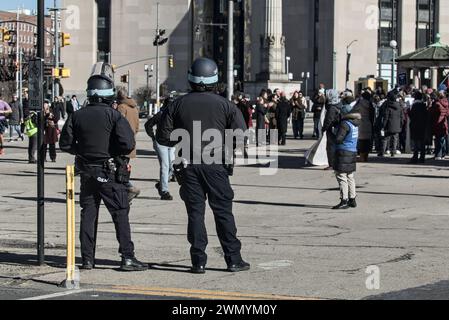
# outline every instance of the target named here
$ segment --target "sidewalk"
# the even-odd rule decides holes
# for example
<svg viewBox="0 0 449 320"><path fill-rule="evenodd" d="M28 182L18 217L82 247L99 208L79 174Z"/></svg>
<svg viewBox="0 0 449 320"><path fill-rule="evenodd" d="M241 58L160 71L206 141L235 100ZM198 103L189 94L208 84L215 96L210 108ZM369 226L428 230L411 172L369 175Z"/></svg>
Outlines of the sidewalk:
<svg viewBox="0 0 449 320"><path fill-rule="evenodd" d="M212 213L207 209L207 224L209 235L209 270L205 276L195 276L188 273L190 262L186 230L187 217L184 206L179 197L177 185L171 184L172 194L176 197L174 202L160 202L154 186L158 178L158 162L149 139L141 132L138 138L138 158L133 165L135 185L143 190L141 197L134 201L131 211L132 230L138 258L152 264L153 269L143 273L122 273L117 271L119 257L112 220L105 209L101 208L97 254L99 268L91 272L81 272L81 285L83 289L120 287L125 291L139 290L147 292L159 288L198 290L246 294L275 295L296 297L358 299L390 293L389 298L427 293L449 298L447 261L449 257L447 236L449 228L448 162L430 162L425 166L409 166L407 156L391 159L377 159L372 163L360 165L357 175L360 208L356 210L336 212L329 209L340 200L333 172L304 166L303 154L313 144L312 140L299 141L289 140L287 147L280 148L279 171L275 176L260 176L258 165L237 167L232 181L235 191L235 213L245 259L253 265L249 273L233 274L226 273L223 255L216 234ZM6 155L0 158L0 278L7 279L9 289L21 289L34 286L30 279L47 282L49 291L65 278L65 166L73 161L69 155L59 154L57 164L48 163L46 171L46 252L48 266L35 267L36 211L36 168L27 164L26 142L7 144ZM366 268L373 264L380 268L380 290L368 290ZM14 282L15 277L23 280Z"/></svg>

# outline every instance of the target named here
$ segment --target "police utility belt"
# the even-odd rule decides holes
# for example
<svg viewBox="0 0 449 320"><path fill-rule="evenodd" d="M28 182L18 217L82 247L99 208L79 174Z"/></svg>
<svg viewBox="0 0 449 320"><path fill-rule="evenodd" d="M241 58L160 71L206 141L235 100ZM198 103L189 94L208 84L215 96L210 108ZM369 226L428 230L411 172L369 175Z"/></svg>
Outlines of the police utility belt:
<svg viewBox="0 0 449 320"><path fill-rule="evenodd" d="M173 164L173 168L174 174L179 185L181 186L185 183L186 177L186 169L191 165L189 161L185 159L176 159ZM223 165L227 171L229 176L233 176L234 174L234 165L227 165L223 164Z"/></svg>
<svg viewBox="0 0 449 320"><path fill-rule="evenodd" d="M78 155L76 158L76 167L77 171L92 177L97 181L101 183L115 182L124 184L129 183L130 179L131 169L129 165L129 158L125 157L117 157L111 158L107 160L91 161L84 158Z"/></svg>

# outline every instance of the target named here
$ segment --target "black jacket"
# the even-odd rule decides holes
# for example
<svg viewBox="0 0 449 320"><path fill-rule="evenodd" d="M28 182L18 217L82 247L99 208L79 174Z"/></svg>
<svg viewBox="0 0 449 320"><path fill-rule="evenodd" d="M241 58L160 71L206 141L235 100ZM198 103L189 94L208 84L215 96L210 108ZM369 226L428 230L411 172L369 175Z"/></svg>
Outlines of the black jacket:
<svg viewBox="0 0 449 320"><path fill-rule="evenodd" d="M277 126L280 134L286 133L288 130L288 120L291 114L292 109L290 104L289 101L284 98L283 97L278 104L275 113L276 114Z"/></svg>
<svg viewBox="0 0 449 320"><path fill-rule="evenodd" d="M262 130L264 130L266 127L266 122L267 108L262 104L258 103L256 106L256 125L257 129Z"/></svg>
<svg viewBox="0 0 449 320"><path fill-rule="evenodd" d="M158 112L158 113L148 120L145 124L145 130L148 136L154 140L155 138L155 136L154 127L159 125L161 118L162 120L162 115L165 109L165 107Z"/></svg>
<svg viewBox="0 0 449 320"><path fill-rule="evenodd" d="M65 119L65 116L66 114L64 105L66 105L62 102L54 102L53 105L53 111L56 117L58 117L58 119ZM73 111L73 106L72 109Z"/></svg>
<svg viewBox="0 0 449 320"><path fill-rule="evenodd" d="M193 92L179 98L169 105L162 115L162 119L158 125L156 139L159 144L170 147L175 146L182 141L182 137L178 137L178 140L171 139L171 135L175 130L180 129L184 130L190 138L190 155L183 153L182 157L196 164L203 163L203 149L210 144L213 138L207 141L198 141L203 135L206 130L215 129L221 134L221 142L213 141L218 145L213 151L225 154L225 129L237 129L246 130L246 125L242 114L235 104L220 96L212 92ZM193 125L195 122L201 126L201 130ZM243 136L239 134L239 139L243 140Z"/></svg>
<svg viewBox="0 0 449 320"><path fill-rule="evenodd" d="M351 173L356 171L357 156L357 152L353 152L342 150L336 150L333 165L334 170L340 173ZM361 122L361 115L357 113L354 113L342 116L341 122L338 127L338 130L336 136L336 145L342 144L349 133L350 129L348 125L343 121L349 120L354 126L359 127Z"/></svg>
<svg viewBox="0 0 449 320"><path fill-rule="evenodd" d="M89 161L95 162L109 159L116 156L127 155L134 149L136 144L134 134L127 120L117 111L105 104L91 104L69 117L62 131L60 139L60 149L65 152L80 156Z"/></svg>
<svg viewBox="0 0 449 320"><path fill-rule="evenodd" d="M19 101L9 103L12 110L11 116L10 114L9 119L9 124L12 125L20 125L20 121L25 118L24 117L23 112L23 108Z"/></svg>
<svg viewBox="0 0 449 320"><path fill-rule="evenodd" d="M314 119L320 119L322 111L325 107L326 99L324 96L319 96L318 93L314 98L313 100L313 104L312 111L314 115Z"/></svg>
<svg viewBox="0 0 449 320"><path fill-rule="evenodd" d="M426 104L422 101L417 100L413 105L409 113L411 136L411 140L425 140L426 137L429 114Z"/></svg>
<svg viewBox="0 0 449 320"><path fill-rule="evenodd" d="M245 101L240 101L237 106L238 108L241 112L244 119L246 125L246 129L248 129L248 123L249 123L251 119L251 115L249 111L250 107L249 103L248 103Z"/></svg>
<svg viewBox="0 0 449 320"><path fill-rule="evenodd" d="M400 104L400 103L396 101L388 100L382 105L379 118L380 118L380 130L384 129L385 133L394 134L402 132L402 125L404 120L404 116L403 109Z"/></svg>
<svg viewBox="0 0 449 320"><path fill-rule="evenodd" d="M335 104L331 105L328 105L326 114L322 129L323 133L324 132L330 131L339 124L341 118L340 113L341 115L341 104Z"/></svg>

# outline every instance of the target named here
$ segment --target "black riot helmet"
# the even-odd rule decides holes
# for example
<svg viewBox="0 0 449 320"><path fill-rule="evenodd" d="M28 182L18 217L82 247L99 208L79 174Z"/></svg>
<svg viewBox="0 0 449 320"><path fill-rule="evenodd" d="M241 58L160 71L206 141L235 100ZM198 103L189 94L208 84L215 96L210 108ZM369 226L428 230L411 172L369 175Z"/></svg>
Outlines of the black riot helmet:
<svg viewBox="0 0 449 320"><path fill-rule="evenodd" d="M194 91L214 91L218 83L218 67L214 60L202 57L195 60L188 72L188 80L191 86Z"/></svg>
<svg viewBox="0 0 449 320"><path fill-rule="evenodd" d="M88 78L87 96L90 102L99 102L112 103L115 97L116 93L114 82L114 75L113 68L107 63L100 62L94 65L92 73L89 79Z"/></svg>

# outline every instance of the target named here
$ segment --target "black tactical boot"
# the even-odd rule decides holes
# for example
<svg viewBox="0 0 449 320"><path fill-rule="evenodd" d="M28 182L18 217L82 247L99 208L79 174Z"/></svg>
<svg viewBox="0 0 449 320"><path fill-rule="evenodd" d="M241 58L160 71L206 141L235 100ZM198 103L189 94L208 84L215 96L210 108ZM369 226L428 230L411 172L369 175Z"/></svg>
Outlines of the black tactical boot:
<svg viewBox="0 0 449 320"><path fill-rule="evenodd" d="M163 201L173 201L173 198L169 192L164 192L163 194L162 192L161 199Z"/></svg>
<svg viewBox="0 0 449 320"><path fill-rule="evenodd" d="M83 262L81 268L83 270L92 270L95 268L95 264L92 261L88 260L83 260Z"/></svg>
<svg viewBox="0 0 449 320"><path fill-rule="evenodd" d="M349 209L348 200L344 200L342 199L339 205L338 205L334 207L333 206L333 210L342 210Z"/></svg>
<svg viewBox="0 0 449 320"><path fill-rule="evenodd" d="M352 208L357 208L357 203L355 197L354 199L350 199L348 203L349 207Z"/></svg>
<svg viewBox="0 0 449 320"><path fill-rule="evenodd" d="M242 260L241 262L237 264L229 265L227 270L229 271L227 272L231 272L235 273L245 271L249 271L250 269L250 264Z"/></svg>
<svg viewBox="0 0 449 320"><path fill-rule="evenodd" d="M191 273L196 274L205 274L206 272L205 266L203 265L193 265L191 269Z"/></svg>
<svg viewBox="0 0 449 320"><path fill-rule="evenodd" d="M148 270L149 267L148 264L143 263L139 261L134 257L135 258L128 259L122 258L121 266L120 270L123 271L133 272L134 271L144 271Z"/></svg>

